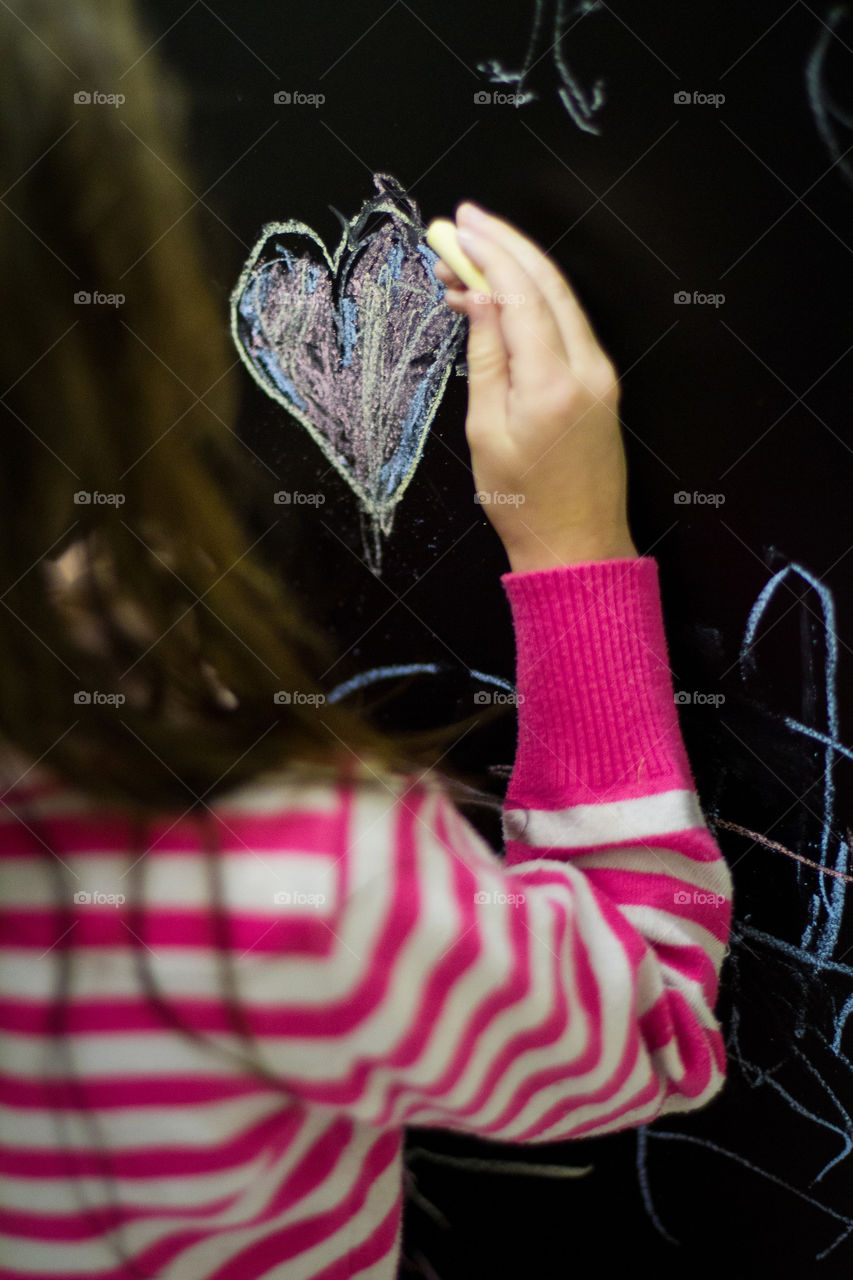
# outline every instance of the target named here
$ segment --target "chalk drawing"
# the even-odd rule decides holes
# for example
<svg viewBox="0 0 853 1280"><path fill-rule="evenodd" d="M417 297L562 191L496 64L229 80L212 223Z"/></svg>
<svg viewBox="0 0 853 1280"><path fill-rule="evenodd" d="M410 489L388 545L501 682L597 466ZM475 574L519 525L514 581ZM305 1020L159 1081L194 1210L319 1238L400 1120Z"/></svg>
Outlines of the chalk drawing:
<svg viewBox="0 0 853 1280"><path fill-rule="evenodd" d="M637 1171L645 1207L658 1232L673 1245L681 1242L665 1227L654 1202L648 1165L649 1146L657 1141L691 1143L730 1160L779 1188L784 1200L792 1197L821 1211L839 1230L822 1248L815 1247L815 1262L823 1261L853 1234L853 1212L841 1209L813 1189L853 1153L853 1060L841 1045L853 1007L853 966L836 955L850 870L851 835L837 830L835 768L842 759L853 759L853 750L840 741L837 689L838 649L834 599L828 588L802 566L792 562L769 579L750 612L740 654L740 670L744 681L757 672L759 631L768 606L782 585L797 577L815 593L820 606L820 649L823 655L823 674L809 699L819 724L807 724L787 715L780 719L786 730L815 747L815 766L822 791L819 812L814 814L814 844L821 860L811 859L735 823L721 820L719 824L792 859L805 900L805 922L798 942L775 936L749 923L749 917L732 921L727 978L736 996L725 1040L730 1074L736 1071L750 1089L773 1091L781 1104L778 1151L782 1159L791 1147L784 1130L785 1112L813 1126L815 1140L806 1151L799 1140L794 1165L806 1186L801 1186L739 1153L699 1136L644 1126L638 1132ZM779 1008L783 1017L790 1010L789 1034L766 1046L766 1061L754 1062L742 1044L742 1033L749 1029L738 1004L737 993L744 987L739 975L747 954L754 958L769 957L785 968L798 994ZM826 993L830 1011L824 1024L813 1017L811 995L816 988ZM850 1079L842 1094L833 1082L839 1072ZM799 605L813 618L817 616L802 600ZM810 654L802 669L811 670ZM747 1127L743 1145L751 1139Z"/></svg>
<svg viewBox="0 0 853 1280"><path fill-rule="evenodd" d="M378 194L365 202L357 216L349 221L333 209L344 230L333 259L313 229L296 220L266 224L231 296L231 333L241 358L258 385L302 424L358 498L365 560L377 575L382 569L381 535L391 534L395 510L416 469L464 332L465 319L444 304L444 287L433 272L437 256L424 242L425 228L416 205L393 176L377 173L373 179Z"/></svg>
<svg viewBox="0 0 853 1280"><path fill-rule="evenodd" d="M835 6L820 24L817 40L807 63L805 76L807 97L819 133L834 160L839 172L848 184L853 185L853 165L848 157L851 145L842 150L837 129L853 130L853 112L843 110L830 96L826 83L825 64L829 50L834 46L841 45L850 56L850 46L836 35L836 29L848 15L847 6ZM849 56L847 62L848 68L847 74L849 83Z"/></svg>
<svg viewBox="0 0 853 1280"><path fill-rule="evenodd" d="M487 75L492 83L509 84L514 86L517 107L536 98L536 93L524 87L524 83L535 66L550 53L561 82L557 92L564 107L574 122L582 131L599 135L601 131L593 118L605 103L604 80L597 79L591 90L585 89L573 72L562 51L562 41L581 18L607 7L599 0L584 0L570 5L568 0L556 0L550 34L545 31L546 0L535 0L532 30L521 69L513 71L495 59L478 64L478 70ZM547 45L543 53L535 57L543 35Z"/></svg>
<svg viewBox="0 0 853 1280"><path fill-rule="evenodd" d="M430 663L413 663L411 664L396 664L373 668L335 686L327 696L327 701L333 703L344 697L349 693L386 679L418 674L439 675L453 670L450 664ZM465 669L471 679L514 693L514 686L505 679L472 669Z"/></svg>

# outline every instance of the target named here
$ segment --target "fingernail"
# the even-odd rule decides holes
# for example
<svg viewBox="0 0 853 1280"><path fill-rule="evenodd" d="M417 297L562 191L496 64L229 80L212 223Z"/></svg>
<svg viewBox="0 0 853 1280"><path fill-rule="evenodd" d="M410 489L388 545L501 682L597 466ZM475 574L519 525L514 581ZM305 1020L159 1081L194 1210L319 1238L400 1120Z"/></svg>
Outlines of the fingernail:
<svg viewBox="0 0 853 1280"><path fill-rule="evenodd" d="M482 244L482 238L475 232L467 228L459 228L457 231L457 239L460 245L466 252L470 251L474 257L481 250Z"/></svg>
<svg viewBox="0 0 853 1280"><path fill-rule="evenodd" d="M457 218L461 218L462 221L474 227L481 227L485 225L488 216L485 211L475 204L469 201L461 203L457 210Z"/></svg>

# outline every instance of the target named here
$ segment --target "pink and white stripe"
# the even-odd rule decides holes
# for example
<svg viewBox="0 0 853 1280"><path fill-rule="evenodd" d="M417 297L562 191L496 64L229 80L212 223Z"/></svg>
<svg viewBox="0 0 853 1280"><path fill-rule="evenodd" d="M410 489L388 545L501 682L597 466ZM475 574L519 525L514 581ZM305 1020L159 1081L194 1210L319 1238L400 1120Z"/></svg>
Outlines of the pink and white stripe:
<svg viewBox="0 0 853 1280"><path fill-rule="evenodd" d="M504 809L505 859L498 858L434 783L391 777L363 791L346 781L300 788L287 781L253 784L213 804L237 987L271 1084L240 1063L179 1035L149 1004L137 981L131 926L160 990L182 1021L237 1055L243 1048L224 1012L198 827L164 818L143 861L144 917L135 918L127 825L32 771L22 784L65 866L69 893L90 893L92 901L72 904L74 971L65 1043L107 1148L120 1206L121 1238L141 1271L168 1280L393 1280L400 1256L403 1126L441 1127L506 1142L543 1143L612 1132L706 1105L723 1087L727 1062L714 1004L731 920L732 877L703 819L678 730L654 562L643 558L505 576L518 650L519 747ZM109 1188L48 1033L61 929L53 880L32 840L3 807L0 829L0 1280L126 1280L99 1221L82 1212L80 1200L109 1211Z"/></svg>

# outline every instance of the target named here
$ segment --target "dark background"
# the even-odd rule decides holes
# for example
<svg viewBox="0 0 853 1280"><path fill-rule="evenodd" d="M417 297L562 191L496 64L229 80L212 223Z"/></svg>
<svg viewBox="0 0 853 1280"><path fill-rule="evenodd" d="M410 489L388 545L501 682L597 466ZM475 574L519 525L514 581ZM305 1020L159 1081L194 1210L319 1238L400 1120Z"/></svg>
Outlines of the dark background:
<svg viewBox="0 0 853 1280"><path fill-rule="evenodd" d="M556 53L586 92L601 79L605 102L594 116L595 134L580 128L558 97L563 80L554 48L558 0L542 0L540 36L524 86L537 97L521 106L474 103L476 91L513 92L517 85L494 85L478 63L521 69L533 26L535 3L216 0L177 7L171 0L142 5L153 42L185 74L195 105L192 159L223 307L265 222L296 217L315 228L333 254L341 232L331 204L349 218L374 194L373 172L392 173L418 202L422 217L449 216L467 196L514 222L552 255L566 272L622 378L632 528L639 551L659 561L675 688L691 697L679 710L700 798L735 875L735 920L718 1010L727 1034L729 1077L722 1095L696 1116L664 1118L647 1128L597 1140L515 1148L438 1131L411 1132L408 1156L419 1190L444 1215L445 1227L413 1196L406 1202L405 1274L460 1276L564 1275L579 1264L630 1265L641 1260L663 1277L762 1266L772 1275L850 1276L853 1204L850 1035L845 1033L845 1002L853 995L853 932L842 917L845 883L793 858L828 863L849 875L850 758L784 723L790 717L843 745L852 746L851 495L853 432L853 153L836 165L809 102L805 69L823 39L822 83L852 126L853 17L846 6L649 2L564 6ZM389 722L432 724L471 713L478 683L468 669L514 680L514 645L500 574L508 568L501 545L474 500L464 426L466 382L453 375L375 577L364 564L356 498L296 422L245 376L241 435L270 477L270 494L287 479L295 488L324 490L324 507L255 513L261 528L281 522L265 543L334 635L342 660L327 674L330 685L384 663L443 663L443 673L419 678L388 706ZM513 716L469 735L450 758L501 790L502 768L512 763ZM594 1166L572 1181L429 1161L422 1151L559 1166ZM773 575L788 569L768 603L752 649L752 668L739 662L749 615ZM323 106L274 104L278 90L326 94ZM677 91L725 94L722 105L674 103ZM721 306L674 303L674 293L724 294ZM677 492L722 495L723 502L675 502ZM498 845L495 818L469 816ZM833 123L840 152L853 143L853 131Z"/></svg>

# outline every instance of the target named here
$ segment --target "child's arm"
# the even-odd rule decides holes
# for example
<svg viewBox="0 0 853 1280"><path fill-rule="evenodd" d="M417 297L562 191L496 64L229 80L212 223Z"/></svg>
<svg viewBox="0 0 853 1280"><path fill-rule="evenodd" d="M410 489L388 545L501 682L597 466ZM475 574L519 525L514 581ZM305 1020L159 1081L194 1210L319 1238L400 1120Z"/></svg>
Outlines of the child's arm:
<svg viewBox="0 0 853 1280"><path fill-rule="evenodd" d="M729 869L702 818L677 721L654 560L636 557L504 577L516 631L519 744L503 812L507 854L503 865L442 791L401 781L348 794L335 850L346 889L327 913L315 954L285 957L253 974L252 989L270 1010L264 1050L267 1063L296 1096L377 1126L444 1127L503 1141L534 1143L597 1135L643 1124L666 1112L692 1110L707 1105L724 1084L726 1064L722 1035L714 1010L731 917L732 882Z"/></svg>
<svg viewBox="0 0 853 1280"><path fill-rule="evenodd" d="M505 806L507 854L505 867L443 793L424 785L352 792L339 850L349 890L329 915L334 931L321 955L286 959L267 970L265 999L277 1004L264 1047L267 1062L295 1095L379 1127L444 1127L503 1141L548 1142L611 1132L649 1122L664 1112L701 1108L723 1087L726 1055L714 1008L731 915L731 874L702 820L678 729L664 643L655 561L635 558L506 578L518 640L519 751Z"/></svg>
<svg viewBox="0 0 853 1280"><path fill-rule="evenodd" d="M519 742L503 813L509 874L537 883L547 862L531 875L534 859L559 859L584 874L577 881L585 897L591 892L612 934L596 966L602 996L630 1008L662 1091L656 1113L702 1107L721 1087L725 1068L723 1041L714 1015L721 963L730 934L732 874L703 820L678 724L661 611L656 562L647 558L576 565L537 573L504 575L516 632ZM613 1053L628 1052L630 1038L615 1034Z"/></svg>
<svg viewBox="0 0 853 1280"><path fill-rule="evenodd" d="M513 572L503 576L516 630L519 744L505 806L506 865L502 865L442 792L420 787L353 795L338 852L348 888L331 912L335 930L318 955L288 959L270 973L267 999L279 1001L269 1061L296 1095L378 1126L442 1126L506 1141L544 1142L609 1132L705 1105L724 1084L725 1046L713 1012L731 915L731 875L702 818L680 734L663 630L655 561L638 557L627 526L624 460L617 411L618 383L567 283L539 249L498 219L487 219L477 261L499 296L479 305L454 288L447 302L469 314L469 409L466 427L477 488L517 499L483 507L504 542Z"/></svg>

